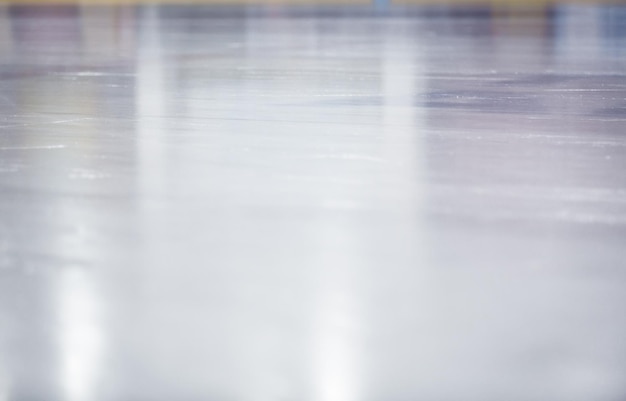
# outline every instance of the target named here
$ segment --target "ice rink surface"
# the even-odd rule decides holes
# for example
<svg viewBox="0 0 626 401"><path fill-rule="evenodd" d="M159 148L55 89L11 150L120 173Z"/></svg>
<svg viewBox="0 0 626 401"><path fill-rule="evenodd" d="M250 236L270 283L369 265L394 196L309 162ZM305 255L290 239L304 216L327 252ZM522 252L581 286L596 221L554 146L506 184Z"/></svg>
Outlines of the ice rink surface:
<svg viewBox="0 0 626 401"><path fill-rule="evenodd" d="M0 5L0 401L624 401L626 394L626 6L560 5L520 12L483 7L395 6L379 1L375 6L42 6Z"/></svg>

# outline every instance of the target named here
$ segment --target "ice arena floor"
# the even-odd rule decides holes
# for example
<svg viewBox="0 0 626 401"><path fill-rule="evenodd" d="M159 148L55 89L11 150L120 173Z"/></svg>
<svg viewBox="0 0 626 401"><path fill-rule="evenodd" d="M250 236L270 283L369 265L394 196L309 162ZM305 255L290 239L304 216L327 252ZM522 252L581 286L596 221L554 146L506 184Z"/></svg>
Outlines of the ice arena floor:
<svg viewBox="0 0 626 401"><path fill-rule="evenodd" d="M379 0L373 3L263 4L0 4L0 401L626 401L626 5L569 3L506 7L496 4L396 4Z"/></svg>

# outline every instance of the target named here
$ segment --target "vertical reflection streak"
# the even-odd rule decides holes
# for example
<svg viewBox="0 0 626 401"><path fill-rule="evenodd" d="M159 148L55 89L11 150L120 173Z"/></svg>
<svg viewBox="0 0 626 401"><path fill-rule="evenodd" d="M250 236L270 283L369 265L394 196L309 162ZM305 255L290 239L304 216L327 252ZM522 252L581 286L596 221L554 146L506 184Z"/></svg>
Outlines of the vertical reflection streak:
<svg viewBox="0 0 626 401"><path fill-rule="evenodd" d="M430 266L427 255L428 228L425 217L427 187L424 143L426 124L426 108L420 101L426 88L424 46L419 34L422 28L412 19L399 19L392 25L384 25L382 32L381 63L382 104L381 111L381 132L384 139L381 143L385 160L391 161L385 167L387 191L380 226L372 236L377 240L368 245L377 259L372 262L367 273L368 288L364 301L367 314L363 324L367 342L364 366L364 400L388 399L408 399L410 392L418 387L430 362L425 345L428 341L428 317L431 312L433 292Z"/></svg>
<svg viewBox="0 0 626 401"><path fill-rule="evenodd" d="M317 375L319 382L319 401L355 401L356 380L355 376L356 362L356 353L354 341L354 336L350 331L350 325L355 317L351 315L350 298L338 291L334 291L322 299L318 307L318 317L316 337L317 345L316 353L317 357Z"/></svg>
<svg viewBox="0 0 626 401"><path fill-rule="evenodd" d="M145 193L152 193L153 188L162 189L164 175L164 146L161 141L163 134L163 119L166 106L164 88L164 71L162 57L162 48L158 13L155 5L145 7L145 13L141 21L141 33L137 59L136 97L137 123L137 132L139 139L139 152L141 172L141 184Z"/></svg>
<svg viewBox="0 0 626 401"><path fill-rule="evenodd" d="M100 326L98 305L91 279L85 270L70 267L60 275L58 287L58 308L60 316L61 380L67 401L86 401L94 398L96 381L103 351L102 329Z"/></svg>
<svg viewBox="0 0 626 401"><path fill-rule="evenodd" d="M352 243L354 233L347 226L345 231L339 227L320 229L323 248L319 255L329 255L328 259L321 261L322 274L315 314L315 340L314 352L317 401L353 401L357 399L358 387L358 359L359 347L358 328L357 291L353 284L356 280L354 267L358 265L359 243ZM341 249L335 252L330 251L334 244L342 244Z"/></svg>

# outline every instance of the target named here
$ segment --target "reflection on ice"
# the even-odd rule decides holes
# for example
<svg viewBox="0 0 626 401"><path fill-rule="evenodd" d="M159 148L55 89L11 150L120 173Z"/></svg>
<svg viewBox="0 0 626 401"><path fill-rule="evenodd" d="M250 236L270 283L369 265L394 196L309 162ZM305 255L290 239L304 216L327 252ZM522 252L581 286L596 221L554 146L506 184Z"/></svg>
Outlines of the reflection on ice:
<svg viewBox="0 0 626 401"><path fill-rule="evenodd" d="M58 331L59 351L61 360L59 370L61 383L65 393L64 399L70 401L88 401L97 399L100 369L104 352L104 327L102 327L102 312L97 290L92 282L90 272L80 268L69 267L59 274L56 292L58 305L57 309L59 322Z"/></svg>

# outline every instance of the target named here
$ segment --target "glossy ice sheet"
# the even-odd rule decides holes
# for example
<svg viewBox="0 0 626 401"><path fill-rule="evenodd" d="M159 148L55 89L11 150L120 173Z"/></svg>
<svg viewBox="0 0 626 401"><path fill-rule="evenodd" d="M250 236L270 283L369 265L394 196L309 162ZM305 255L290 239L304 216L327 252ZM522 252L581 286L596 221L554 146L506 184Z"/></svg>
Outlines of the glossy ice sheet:
<svg viewBox="0 0 626 401"><path fill-rule="evenodd" d="M0 15L0 401L164 400L465 401L617 401L626 399L626 20L624 7L564 6L515 17L486 9L251 8L119 7L3 7Z"/></svg>

